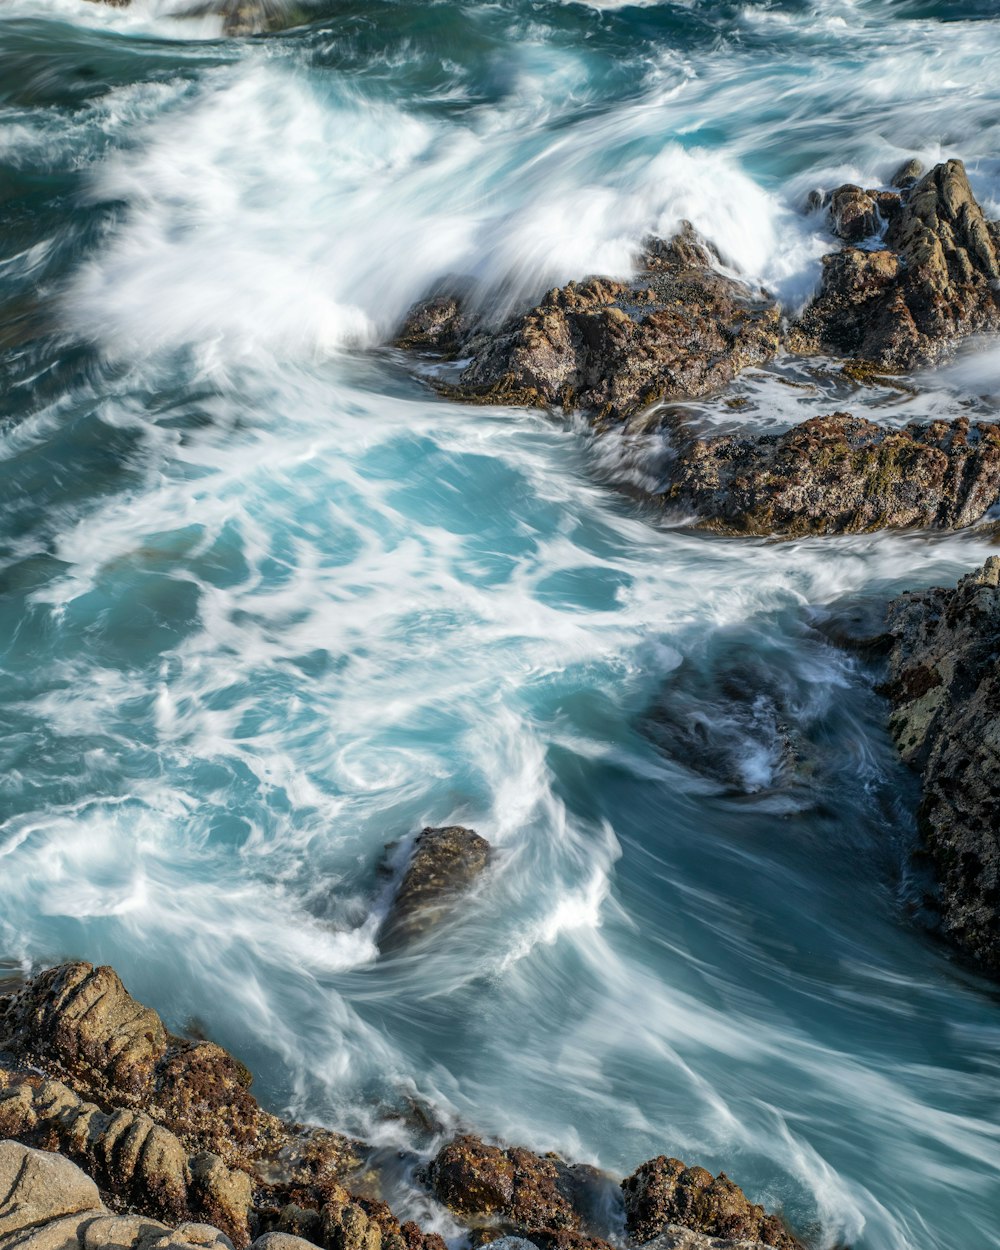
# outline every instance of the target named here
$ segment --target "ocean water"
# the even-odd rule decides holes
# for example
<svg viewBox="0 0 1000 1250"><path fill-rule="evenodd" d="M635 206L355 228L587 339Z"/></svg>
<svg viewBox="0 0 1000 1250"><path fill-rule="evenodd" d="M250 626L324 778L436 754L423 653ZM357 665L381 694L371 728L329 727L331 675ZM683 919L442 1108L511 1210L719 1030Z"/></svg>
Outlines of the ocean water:
<svg viewBox="0 0 1000 1250"><path fill-rule="evenodd" d="M25 970L70 957L110 963L173 1027L209 1034L251 1064L265 1103L424 1157L458 1125L625 1173L661 1151L729 1173L756 1199L780 1208L816 1250L985 1250L1000 1246L1000 994L949 956L924 927L926 882L914 864L916 783L891 750L872 662L830 640L848 614L874 622L890 594L956 578L990 553L988 534L863 536L776 543L710 538L671 524L633 489L655 485L664 450L655 436L593 438L582 423L521 410L468 408L437 399L422 367L385 345L411 300L459 275L494 316L562 281L596 271L626 274L641 238L690 219L739 270L795 307L808 297L831 241L807 194L849 179L884 184L904 157L963 157L984 206L1000 216L1000 14L994 1L838 0L585 6L548 0L322 0L297 11L298 24L261 38L222 39L220 20L159 0L113 9L81 0L8 0L0 10L0 754L0 957ZM781 360L692 409L706 424L738 421L764 429L845 407L890 422L928 416L997 418L999 350L980 342L939 373L861 392L830 365ZM375 939L390 889L378 867L390 842L397 865L422 824L469 823L496 846L495 868L450 924L418 951L381 960ZM399 1209L459 1237L400 1166L385 1181Z"/></svg>

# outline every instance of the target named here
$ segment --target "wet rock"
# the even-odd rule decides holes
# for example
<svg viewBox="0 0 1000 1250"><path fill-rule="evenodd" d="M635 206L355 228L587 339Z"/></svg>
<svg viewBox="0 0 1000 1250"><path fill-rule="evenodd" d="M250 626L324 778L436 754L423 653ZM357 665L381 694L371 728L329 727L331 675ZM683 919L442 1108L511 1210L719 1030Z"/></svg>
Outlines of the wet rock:
<svg viewBox="0 0 1000 1250"><path fill-rule="evenodd" d="M663 1233L671 1225L681 1225L696 1232L737 1241L761 1242L781 1250L794 1250L799 1245L776 1216L770 1215L759 1205L751 1203L740 1188L722 1172L715 1177L704 1168L687 1166L677 1159L660 1156L643 1164L621 1184L625 1196L626 1226L629 1235L638 1242L647 1242Z"/></svg>
<svg viewBox="0 0 1000 1250"><path fill-rule="evenodd" d="M943 934L989 974L1000 977L1000 716L1000 557L991 557L983 568L962 578L956 586L905 594L891 603L886 627L893 642L885 691L893 707L889 726L902 757L922 775L923 795L918 815L920 832L940 884Z"/></svg>
<svg viewBox="0 0 1000 1250"><path fill-rule="evenodd" d="M962 162L953 160L940 164L905 191L887 226L884 250L870 251L851 246L824 258L821 289L789 336L788 347L805 354L820 352L864 360L886 370L906 370L940 361L967 335L1000 329L1000 252L1000 224L988 222L974 198ZM844 188L846 238L856 238L867 223L867 209L857 197L858 188ZM880 205L883 214L892 201L884 197Z"/></svg>
<svg viewBox="0 0 1000 1250"><path fill-rule="evenodd" d="M116 1108L137 1110L175 1134L188 1152L210 1151L227 1164L248 1170L270 1168L274 1180L283 1167L285 1181L340 1176L360 1163L359 1144L337 1134L287 1123L261 1109L250 1091L251 1077L245 1066L214 1043L186 1041L169 1035L156 1012L134 1001L113 969L80 962L60 966L39 975L16 994L0 1002L0 1047L52 1074L82 1096Z"/></svg>
<svg viewBox="0 0 1000 1250"><path fill-rule="evenodd" d="M580 1218L561 1189L556 1160L538 1156L527 1150L490 1145L473 1136L460 1137L443 1147L432 1163L429 1173L433 1191L442 1203L471 1222L532 1234L547 1230L580 1230Z"/></svg>
<svg viewBox="0 0 1000 1250"><path fill-rule="evenodd" d="M423 829L416 841L412 857L379 936L379 944L383 951L395 950L426 934L449 913L458 895L470 889L487 868L491 853L490 844L474 831L460 826Z"/></svg>
<svg viewBox="0 0 1000 1250"><path fill-rule="evenodd" d="M981 520L1000 498L1000 428L990 424L971 425L966 418L890 429L843 412L809 420L780 435L730 434L700 439L677 427L675 435L676 457L670 465L668 483L661 497L665 506L695 517L698 526L726 534L795 536L813 533L867 532L885 528L959 529Z"/></svg>
<svg viewBox="0 0 1000 1250"><path fill-rule="evenodd" d="M902 163L889 182L892 187L903 190L908 189L916 183L924 172L923 162L916 158L910 158Z"/></svg>
<svg viewBox="0 0 1000 1250"><path fill-rule="evenodd" d="M406 322L398 342L472 357L456 383L441 386L452 397L472 402L560 407L587 411L598 422L620 420L658 400L703 395L727 385L745 366L767 362L779 346L779 309L769 297L718 271L719 257L687 227L673 241L650 240L633 282L597 277L550 291L539 305L496 328L482 325L466 328L457 304L441 299L415 309Z"/></svg>
<svg viewBox="0 0 1000 1250"><path fill-rule="evenodd" d="M644 1250L764 1250L764 1243L722 1238L711 1237L677 1225L668 1225L661 1234L644 1245Z"/></svg>
<svg viewBox="0 0 1000 1250"><path fill-rule="evenodd" d="M424 351L450 356L457 355L470 328L462 309L461 301L455 296L442 294L422 302L410 311L396 337L396 345L407 350Z"/></svg>
<svg viewBox="0 0 1000 1250"><path fill-rule="evenodd" d="M857 243L880 233L883 223L877 193L865 191L858 187L848 184L837 189L831 197L830 210L833 232L840 238L848 242Z"/></svg>

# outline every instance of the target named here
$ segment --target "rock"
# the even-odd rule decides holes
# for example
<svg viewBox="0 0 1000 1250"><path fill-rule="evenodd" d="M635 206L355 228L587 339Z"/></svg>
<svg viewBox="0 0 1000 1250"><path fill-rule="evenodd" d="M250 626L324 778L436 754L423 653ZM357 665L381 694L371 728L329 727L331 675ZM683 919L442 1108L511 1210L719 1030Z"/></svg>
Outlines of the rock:
<svg viewBox="0 0 1000 1250"><path fill-rule="evenodd" d="M924 172L924 166L918 158L910 158L901 164L890 181L891 186L898 189L908 189L916 183Z"/></svg>
<svg viewBox="0 0 1000 1250"><path fill-rule="evenodd" d="M287 1123L261 1109L250 1092L251 1077L245 1066L212 1042L191 1042L168 1035L157 1013L133 1000L112 968L75 963L54 968L33 979L21 991L0 1002L0 1047L54 1075L78 1093L103 1105L139 1110L178 1137L189 1154L209 1150L229 1165L245 1169L267 1165L273 1174L277 1159L288 1161L286 1180L342 1175L360 1164L359 1144L337 1134Z"/></svg>
<svg viewBox="0 0 1000 1250"><path fill-rule="evenodd" d="M845 241L856 243L879 234L884 223L877 193L864 191L858 187L848 184L837 189L832 195L830 205L831 220L834 233Z"/></svg>
<svg viewBox="0 0 1000 1250"><path fill-rule="evenodd" d="M0 1146L0 1192L5 1196L0 1204L0 1245L13 1235L28 1227L67 1216L104 1210L96 1183L68 1160L58 1155L30 1149L13 1141L1 1141Z"/></svg>
<svg viewBox="0 0 1000 1250"><path fill-rule="evenodd" d="M58 1081L0 1066L0 1135L59 1151L97 1181L104 1193L126 1206L172 1223L197 1219L220 1224L236 1246L248 1246L252 1185L246 1173L229 1170L215 1155L208 1167L201 1158L190 1159L177 1137L140 1112L123 1109L104 1112Z"/></svg>
<svg viewBox="0 0 1000 1250"><path fill-rule="evenodd" d="M470 889L489 865L491 845L475 831L459 826L437 828L424 828L416 840L412 857L379 936L379 944L383 951L395 950L424 935L445 917L459 894Z"/></svg>
<svg viewBox="0 0 1000 1250"><path fill-rule="evenodd" d="M1000 329L1000 252L1000 224L987 222L971 191L963 163L953 160L940 164L902 193L898 209L892 210L885 237L885 250L869 251L850 246L824 258L820 290L788 337L788 347L804 354L819 352L859 359L886 370L908 370L940 361L953 351L957 343L968 335ZM869 201L880 194L847 186L833 195L843 199L843 236L856 241L869 223ZM893 196L882 195L879 206L883 213L892 206Z"/></svg>
<svg viewBox="0 0 1000 1250"><path fill-rule="evenodd" d="M971 425L966 418L890 429L843 412L811 419L780 435L728 434L700 439L676 426L675 455L661 499L664 506L694 516L696 525L725 534L798 536L813 533L868 532L886 528L958 529L978 522L1000 500L1000 428L992 424Z"/></svg>
<svg viewBox="0 0 1000 1250"><path fill-rule="evenodd" d="M893 642L885 691L893 707L889 728L904 760L921 773L923 794L918 814L919 830L940 884L943 934L987 973L1000 977L1000 716L1000 557L990 557L983 568L962 578L955 587L904 594L890 605L886 627Z"/></svg>
<svg viewBox="0 0 1000 1250"><path fill-rule="evenodd" d="M661 1234L645 1244L643 1250L765 1250L765 1244L760 1242L711 1237L677 1225L667 1225Z"/></svg>
<svg viewBox="0 0 1000 1250"><path fill-rule="evenodd" d="M779 1250L794 1250L799 1244L776 1216L767 1214L762 1207L749 1201L741 1189L722 1172L716 1177L703 1168L687 1166L677 1159L660 1156L643 1164L621 1184L625 1198L626 1228L630 1236L638 1242L647 1242L663 1233L671 1225L679 1225L697 1232L738 1241L762 1242Z"/></svg>
<svg viewBox="0 0 1000 1250"><path fill-rule="evenodd" d="M658 400L707 394L728 384L743 368L769 360L779 347L779 309L769 297L718 271L719 257L687 227L673 241L651 240L640 262L638 277L630 283L597 276L550 291L539 305L497 327L466 325L459 302L441 297L412 311L396 342L472 358L455 384L440 384L447 395L471 402L581 408L599 422L620 420Z"/></svg>
<svg viewBox="0 0 1000 1250"><path fill-rule="evenodd" d="M549 1230L579 1231L581 1220L560 1186L560 1173L555 1159L540 1157L527 1150L490 1145L473 1136L467 1135L456 1139L442 1148L431 1165L429 1173L434 1193L442 1203L471 1222L531 1234Z"/></svg>

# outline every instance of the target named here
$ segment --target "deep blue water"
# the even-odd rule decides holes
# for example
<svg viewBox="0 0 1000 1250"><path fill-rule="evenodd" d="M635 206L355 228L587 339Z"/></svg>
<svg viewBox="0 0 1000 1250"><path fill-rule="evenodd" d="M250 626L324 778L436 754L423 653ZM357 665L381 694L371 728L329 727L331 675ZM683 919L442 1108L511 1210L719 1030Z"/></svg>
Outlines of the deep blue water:
<svg viewBox="0 0 1000 1250"><path fill-rule="evenodd" d="M985 536L882 535L778 544L713 539L669 527L616 486L656 479L657 440L593 439L574 421L446 404L385 341L407 306L444 275L466 275L497 313L570 277L627 270L638 241L689 217L737 267L794 306L808 296L830 237L803 209L809 191L848 179L883 184L904 157L964 157L982 203L1000 216L1000 20L996 5L847 0L765 4L345 3L309 7L304 24L260 39L222 40L216 18L183 19L157 0L120 11L76 0L11 0L0 11L0 697L3 701L0 954L26 968L69 957L108 962L176 1028L199 1027L249 1061L269 1105L427 1153L435 1143L406 1110L624 1171L662 1151L727 1172L824 1248L847 1242L861 1250L983 1250L1000 1246L1000 995L957 964L920 926L923 882L911 867L917 785L893 756L868 662L832 644L826 626L850 604L873 614L891 593L954 578L988 554ZM471 824L499 848L495 871L454 924L417 954L380 961L374 939L387 888L377 871L385 844L450 820ZM738 381L747 423L772 426L845 406L887 419L997 413L1000 355L985 344L909 390L856 390L835 370L784 362ZM399 1204L452 1233L446 1217L400 1179ZM705 421L733 421L726 397L696 405Z"/></svg>

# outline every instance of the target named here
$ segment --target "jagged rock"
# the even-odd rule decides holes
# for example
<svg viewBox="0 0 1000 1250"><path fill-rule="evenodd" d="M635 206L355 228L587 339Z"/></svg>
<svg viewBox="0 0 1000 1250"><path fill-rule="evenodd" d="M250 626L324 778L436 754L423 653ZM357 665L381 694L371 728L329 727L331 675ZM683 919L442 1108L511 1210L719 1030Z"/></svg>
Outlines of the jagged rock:
<svg viewBox="0 0 1000 1250"><path fill-rule="evenodd" d="M455 384L441 386L449 395L466 401L580 408L599 421L619 420L658 400L707 394L728 384L743 368L769 360L779 347L779 308L768 296L718 271L719 257L687 227L673 241L651 240L641 261L639 275L630 283L597 276L550 291L537 307L509 319L499 328L466 325L460 303L442 296L413 310L399 333L397 343L473 357Z"/></svg>
<svg viewBox="0 0 1000 1250"><path fill-rule="evenodd" d="M560 1185L560 1172L555 1158L542 1158L527 1150L490 1145L473 1136L464 1135L442 1148L430 1166L430 1178L435 1194L442 1203L470 1221L535 1235L544 1230L579 1230L581 1221Z"/></svg>
<svg viewBox="0 0 1000 1250"><path fill-rule="evenodd" d="M916 183L924 172L923 162L916 158L910 158L902 163L889 182L892 187L903 190L908 189Z"/></svg>
<svg viewBox="0 0 1000 1250"><path fill-rule="evenodd" d="M662 498L663 505L693 516L700 527L728 534L797 536L812 533L845 533L909 527L955 529L979 522L1000 498L1000 428L992 424L972 425L964 418L892 429L843 413L810 419L782 434L693 437L682 427L675 428L675 454Z"/></svg>
<svg viewBox="0 0 1000 1250"><path fill-rule="evenodd" d="M872 251L850 246L824 259L821 289L789 336L788 347L805 354L819 352L858 358L884 369L906 370L940 361L967 335L1000 329L1000 252L1000 224L987 222L973 195L962 162L953 160L939 165L902 193L899 208L891 213L885 237L885 249ZM867 201L881 194L847 187L834 194L845 202L845 238L858 239L868 223ZM891 195L882 195L879 206L884 211L893 203Z"/></svg>
<svg viewBox="0 0 1000 1250"><path fill-rule="evenodd" d="M0 1047L56 1076L80 1094L105 1105L138 1110L176 1135L191 1154L207 1150L221 1157L227 1165L247 1169L267 1165L276 1180L275 1169L283 1159L287 1182L341 1176L360 1163L359 1144L337 1134L287 1123L261 1109L250 1092L251 1077L244 1065L211 1042L191 1042L168 1035L157 1013L137 1003L125 989L114 970L81 962L59 966L36 977L16 994L0 1002Z"/></svg>
<svg viewBox="0 0 1000 1250"><path fill-rule="evenodd" d="M59 1081L0 1066L0 1135L59 1151L86 1170L108 1196L120 1200L122 1205L172 1223L196 1220L218 1224L238 1247L248 1246L252 1185L246 1173L230 1170L215 1156L197 1156L191 1160L177 1137L142 1113L126 1109L104 1112Z"/></svg>
<svg viewBox="0 0 1000 1250"><path fill-rule="evenodd" d="M716 1178L704 1168L687 1166L677 1159L660 1156L643 1164L621 1184L625 1200L627 1231L634 1240L645 1243L662 1234L671 1225L678 1225L714 1237L763 1243L781 1250L794 1250L799 1244L776 1216L770 1215L759 1205L751 1203L740 1188L721 1172Z"/></svg>
<svg viewBox="0 0 1000 1250"><path fill-rule="evenodd" d="M474 831L460 826L424 828L416 840L412 857L380 933L379 941L382 951L395 950L424 935L445 917L459 894L469 889L487 868L491 853L490 844Z"/></svg>
<svg viewBox="0 0 1000 1250"><path fill-rule="evenodd" d="M711 1237L677 1225L668 1225L660 1235L644 1244L643 1250L765 1250L765 1244L760 1242Z"/></svg>
<svg viewBox="0 0 1000 1250"><path fill-rule="evenodd" d="M1000 976L1000 667L1000 557L991 557L983 568L962 578L955 587L903 594L889 606L887 629L893 641L885 690L894 708L889 726L902 757L922 774L923 794L918 816L920 831L940 883L943 934L993 976Z"/></svg>
<svg viewBox="0 0 1000 1250"><path fill-rule="evenodd" d="M838 237L848 242L857 243L880 234L884 224L899 210L900 200L899 194L864 190L851 184L846 184L832 193L830 204L830 212L833 231Z"/></svg>

